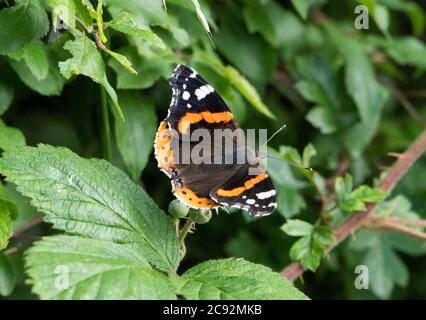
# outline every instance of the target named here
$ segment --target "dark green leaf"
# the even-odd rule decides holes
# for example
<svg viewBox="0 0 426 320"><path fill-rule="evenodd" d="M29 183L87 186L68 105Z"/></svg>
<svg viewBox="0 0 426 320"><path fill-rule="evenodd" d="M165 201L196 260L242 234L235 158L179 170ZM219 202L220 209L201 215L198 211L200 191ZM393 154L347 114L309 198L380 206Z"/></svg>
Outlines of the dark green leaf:
<svg viewBox="0 0 426 320"><path fill-rule="evenodd" d="M152 147L152 142L154 139L157 126L157 119L153 103L147 98L140 94L135 92L120 92L119 96L122 104L125 116L127 120L123 123L120 118L116 118L115 125L115 130L118 147L131 177L135 180L139 178L148 160Z"/></svg>
<svg viewBox="0 0 426 320"><path fill-rule="evenodd" d="M0 54L7 54L17 50L33 40L38 39L45 35L48 31L49 25L47 14L41 5L38 0L17 0L15 6L1 10L0 13Z"/></svg>

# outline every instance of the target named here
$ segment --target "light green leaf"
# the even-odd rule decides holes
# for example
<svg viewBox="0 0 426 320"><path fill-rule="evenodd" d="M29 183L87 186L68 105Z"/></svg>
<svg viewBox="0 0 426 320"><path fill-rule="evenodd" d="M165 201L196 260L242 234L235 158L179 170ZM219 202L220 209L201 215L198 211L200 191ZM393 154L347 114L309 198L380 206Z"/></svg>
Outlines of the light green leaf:
<svg viewBox="0 0 426 320"><path fill-rule="evenodd" d="M227 78L230 80L233 85L247 100L251 105L255 107L258 111L271 118L275 120L275 117L265 104L262 101L256 89L252 86L248 80L239 73L236 69L231 66L227 66L226 69Z"/></svg>
<svg viewBox="0 0 426 320"><path fill-rule="evenodd" d="M0 252L0 295L5 297L10 295L14 289L16 284L16 271L12 263L8 257L4 255Z"/></svg>
<svg viewBox="0 0 426 320"><path fill-rule="evenodd" d="M291 236L305 236L311 234L313 227L311 224L301 220L295 219L291 219L293 220L287 220L287 221L282 227L281 225L281 230L285 232L287 234Z"/></svg>
<svg viewBox="0 0 426 320"><path fill-rule="evenodd" d="M120 117L124 120L124 115L118 103L117 95L115 91L108 81L105 71L105 66L101 55L97 49L95 43L82 33L76 31L74 32L75 40L71 40L65 43L64 48L69 51L73 56L69 59L59 63L59 67L62 74L68 80L73 74L81 74L91 78L95 82L103 86L112 100L114 106Z"/></svg>
<svg viewBox="0 0 426 320"><path fill-rule="evenodd" d="M300 16L305 20L307 20L309 12L311 8L317 1L313 0L291 0L291 2Z"/></svg>
<svg viewBox="0 0 426 320"><path fill-rule="evenodd" d="M312 229L310 233L304 236L298 240L294 243L290 250L290 255L291 259L295 261L299 261L304 269L308 269L312 271L316 270L320 264L320 262L325 253L326 248L334 244L336 240L334 235L332 231L329 227L319 225L315 225ZM305 226L304 231L307 232L307 228Z"/></svg>
<svg viewBox="0 0 426 320"><path fill-rule="evenodd" d="M18 207L14 200L10 195L9 190L7 190L3 183L0 183L0 203L2 203L8 207L9 213L12 220L16 219L18 216Z"/></svg>
<svg viewBox="0 0 426 320"><path fill-rule="evenodd" d="M94 7L90 1L91 0L81 0L82 4L85 6L89 13L91 17L91 18L96 19L97 17L97 12Z"/></svg>
<svg viewBox="0 0 426 320"><path fill-rule="evenodd" d="M118 62L127 70L131 73L135 75L137 75L138 74L136 70L133 68L132 64L127 57L116 52L106 49L106 52L109 54Z"/></svg>
<svg viewBox="0 0 426 320"><path fill-rule="evenodd" d="M45 220L52 223L55 228L63 230L69 233L106 241L132 245L138 248L151 263L161 270L170 271L175 270L180 260L175 228L169 217L165 215L147 195L144 190L130 180L127 175L106 161L94 159L89 160L81 158L66 148L57 148L41 144L39 147L21 147L5 153L0 160L0 173L6 176L7 180L17 185L17 190L24 195L32 199L31 204L45 214Z"/></svg>
<svg viewBox="0 0 426 320"><path fill-rule="evenodd" d="M193 3L196 13L197 16L204 29L207 33L207 34L211 35L211 33L208 21L201 8L200 4L198 0L191 0L192 4Z"/></svg>
<svg viewBox="0 0 426 320"><path fill-rule="evenodd" d="M43 299L63 299L84 300L97 299L101 300L122 299L176 299L171 284L165 275L151 268L142 254L134 247L124 244L118 244L85 238L60 235L61 236L47 237L37 243L27 251L26 262L27 271L33 283L33 291Z"/></svg>
<svg viewBox="0 0 426 320"><path fill-rule="evenodd" d="M11 216L9 209L9 207L2 201L0 201L0 250L6 248L8 243L8 239L12 236L13 232L13 226Z"/></svg>
<svg viewBox="0 0 426 320"><path fill-rule="evenodd" d="M16 5L10 8L6 8L0 11L0 54L7 54L17 50L33 40L38 39L45 35L48 31L49 27L49 23L47 15L45 11L38 0L17 0Z"/></svg>
<svg viewBox="0 0 426 320"><path fill-rule="evenodd" d="M187 299L210 299L214 300L219 299L223 300L236 299L265 300L270 299L299 300L308 298L283 277L263 265L255 264L241 259L229 258L231 259L213 260L202 263L192 268L184 273L181 278L175 280L175 285L179 294L181 294Z"/></svg>
<svg viewBox="0 0 426 320"><path fill-rule="evenodd" d="M42 43L38 41L34 41L18 50L14 52L9 54L9 57L17 61L24 60L27 66L37 80L42 80L46 78L49 72L49 63L47 54L45 49Z"/></svg>
<svg viewBox="0 0 426 320"><path fill-rule="evenodd" d="M322 134L330 134L335 133L339 126L337 117L335 112L329 109L320 106L316 106L309 111L306 116L306 120L313 126L319 129Z"/></svg>
<svg viewBox="0 0 426 320"><path fill-rule="evenodd" d="M26 144L26 141L24 136L20 130L16 128L10 127L8 127L0 118L0 149L5 150L10 150L18 146L22 146Z"/></svg>
<svg viewBox="0 0 426 320"><path fill-rule="evenodd" d="M136 92L121 92L119 94L124 110L127 121L123 123L119 118L116 118L115 125L115 131L118 147L128 171L133 180L138 180L147 162L152 149L152 142L154 139L157 126L157 119L154 106L151 100Z"/></svg>
<svg viewBox="0 0 426 320"><path fill-rule="evenodd" d="M4 80L0 78L0 116L8 109L12 102L14 97L14 90L13 86L12 86Z"/></svg>
<svg viewBox="0 0 426 320"><path fill-rule="evenodd" d="M405 37L403 38L396 38L388 44L387 48L389 55L399 63L405 65L412 65L426 70L426 47L424 43L413 37Z"/></svg>
<svg viewBox="0 0 426 320"><path fill-rule="evenodd" d="M139 37L161 48L165 48L163 41L152 31L147 27L143 26L138 26L133 19L131 14L127 12L123 12L111 21L107 23L107 27L111 27L113 29L123 33Z"/></svg>
<svg viewBox="0 0 426 320"><path fill-rule="evenodd" d="M316 149L315 148L312 143L310 143L304 148L302 157L303 161L302 160L304 168L305 167L309 167L312 157L314 157L317 153Z"/></svg>

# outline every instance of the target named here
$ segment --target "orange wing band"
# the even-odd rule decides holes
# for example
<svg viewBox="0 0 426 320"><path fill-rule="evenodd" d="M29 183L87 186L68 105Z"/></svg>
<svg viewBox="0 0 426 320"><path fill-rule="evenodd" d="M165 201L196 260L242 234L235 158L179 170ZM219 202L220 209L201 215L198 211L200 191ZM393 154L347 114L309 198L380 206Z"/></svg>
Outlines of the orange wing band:
<svg viewBox="0 0 426 320"><path fill-rule="evenodd" d="M226 123L230 122L233 118L232 113L228 111L212 113L207 111L203 112L197 113L186 113L180 120L178 124L178 130L181 134L185 134L188 130L191 124L195 124L203 120L209 123L218 123L222 122Z"/></svg>
<svg viewBox="0 0 426 320"><path fill-rule="evenodd" d="M208 209L216 207L218 204L212 200L208 198L201 198L195 195L196 194L189 189L190 188L183 187L181 188L175 188L174 195L181 201L188 206L199 209Z"/></svg>
<svg viewBox="0 0 426 320"><path fill-rule="evenodd" d="M166 171L173 166L173 156L171 148L171 140L172 138L169 130L167 126L167 122L163 120L160 125L157 131L155 141L154 143L155 155L159 165L159 167Z"/></svg>
<svg viewBox="0 0 426 320"><path fill-rule="evenodd" d="M269 176L265 173L261 173L263 174L260 174L255 177L248 180L244 183L244 186L235 188L230 190L220 189L217 190L217 194L221 196L228 197L234 197L238 196L245 191L250 189L254 187L255 185L264 180Z"/></svg>

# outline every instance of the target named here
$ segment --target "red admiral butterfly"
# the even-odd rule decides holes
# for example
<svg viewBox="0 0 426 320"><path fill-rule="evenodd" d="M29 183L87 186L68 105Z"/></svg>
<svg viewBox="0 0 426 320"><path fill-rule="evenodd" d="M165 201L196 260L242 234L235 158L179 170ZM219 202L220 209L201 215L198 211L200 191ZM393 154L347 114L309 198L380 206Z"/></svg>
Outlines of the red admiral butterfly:
<svg viewBox="0 0 426 320"><path fill-rule="evenodd" d="M223 161L205 161L200 163L193 158L186 162L181 160L185 155L192 154L197 146L190 138L187 151L178 150L174 147L184 141L186 137L197 130L203 130L212 134L215 129L221 129L228 134L228 139L234 147L231 159L236 157L236 150L250 151L241 137L237 132L241 130L237 124L232 113L226 104L216 91L194 69L180 64L174 71L169 80L172 90L172 99L167 118L161 122L157 132L154 146L156 158L160 169L171 179L174 195L187 206L198 209L209 209L224 205L244 209L254 216L262 216L271 214L277 206L274 186L268 174L259 166L259 162L246 160L242 163L226 162L228 155L216 146L211 148L201 156L216 160L218 158ZM256 170L256 174L252 175L252 170Z"/></svg>

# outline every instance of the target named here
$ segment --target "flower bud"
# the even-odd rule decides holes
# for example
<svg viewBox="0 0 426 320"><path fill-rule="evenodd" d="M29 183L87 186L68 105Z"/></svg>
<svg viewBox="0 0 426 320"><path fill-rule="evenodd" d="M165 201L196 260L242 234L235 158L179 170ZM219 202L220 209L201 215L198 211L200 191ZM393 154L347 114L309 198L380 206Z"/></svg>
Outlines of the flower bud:
<svg viewBox="0 0 426 320"><path fill-rule="evenodd" d="M169 214L174 218L182 218L187 216L189 211L189 207L184 204L178 200L174 199L176 200L171 201L169 205L168 210Z"/></svg>
<svg viewBox="0 0 426 320"><path fill-rule="evenodd" d="M198 209L200 210L191 209L189 213L189 216L195 223L200 224L204 224L210 221L211 217L212 217L212 213L210 209Z"/></svg>

